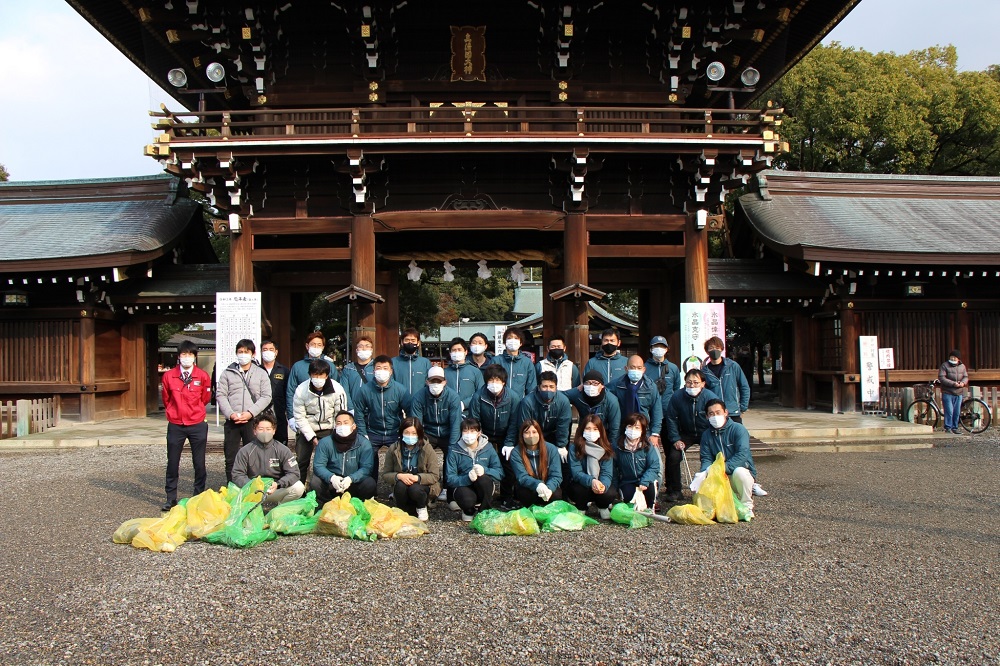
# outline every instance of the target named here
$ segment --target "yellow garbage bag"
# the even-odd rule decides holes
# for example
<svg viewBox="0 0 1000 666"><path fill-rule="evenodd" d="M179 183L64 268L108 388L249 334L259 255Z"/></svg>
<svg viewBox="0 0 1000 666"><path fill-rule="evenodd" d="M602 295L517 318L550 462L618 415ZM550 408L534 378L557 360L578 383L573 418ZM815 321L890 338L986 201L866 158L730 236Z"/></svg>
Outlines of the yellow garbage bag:
<svg viewBox="0 0 1000 666"><path fill-rule="evenodd" d="M187 529L186 520L186 507L180 504L173 507L166 516L138 530L131 543L133 547L148 549L155 552L172 552L186 540Z"/></svg>
<svg viewBox="0 0 1000 666"><path fill-rule="evenodd" d="M147 527L160 520L160 518L135 518L124 522L115 532L113 536L113 542L117 544L130 544L138 532L142 529Z"/></svg>
<svg viewBox="0 0 1000 666"><path fill-rule="evenodd" d="M694 496L694 504L701 508L706 517L719 523L736 524L739 519L733 499L732 487L725 471L725 456L720 452L708 470L706 478Z"/></svg>
<svg viewBox="0 0 1000 666"><path fill-rule="evenodd" d="M381 538L390 538L400 536L413 537L428 533L427 529L423 522L396 507L390 507L370 498L364 502L364 507L370 514L368 529Z"/></svg>
<svg viewBox="0 0 1000 666"><path fill-rule="evenodd" d="M186 505L187 511L187 524L189 537L200 538L219 529L229 516L231 507L222 494L212 489L209 489L189 499Z"/></svg>
<svg viewBox="0 0 1000 666"><path fill-rule="evenodd" d="M701 507L695 504L686 504L684 505L676 505L670 508L666 515L673 522L681 524L698 525L702 525L715 524L715 522L706 516Z"/></svg>

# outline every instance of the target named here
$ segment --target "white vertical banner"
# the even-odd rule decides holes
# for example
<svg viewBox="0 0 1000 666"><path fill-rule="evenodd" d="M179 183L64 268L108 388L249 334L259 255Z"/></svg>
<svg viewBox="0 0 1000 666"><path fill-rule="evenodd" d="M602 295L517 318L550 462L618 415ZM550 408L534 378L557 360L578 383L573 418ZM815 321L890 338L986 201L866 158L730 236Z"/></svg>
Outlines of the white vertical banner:
<svg viewBox="0 0 1000 666"><path fill-rule="evenodd" d="M680 303L680 346L681 370L686 373L689 369L699 369L705 356L704 345L707 340L715 336L726 341L725 326L725 305L721 303Z"/></svg>
<svg viewBox="0 0 1000 666"><path fill-rule="evenodd" d="M494 354L498 355L502 354L505 348L503 337L506 331L507 327L506 325L494 325L494 346L495 344Z"/></svg>
<svg viewBox="0 0 1000 666"><path fill-rule="evenodd" d="M879 401L879 353L877 336L859 336L860 357L861 397L861 402L875 403ZM848 372L852 371L848 368Z"/></svg>
<svg viewBox="0 0 1000 666"><path fill-rule="evenodd" d="M236 360L236 346L240 339L252 339L257 347L257 358L260 359L261 327L261 292L216 292L216 353L217 375Z"/></svg>

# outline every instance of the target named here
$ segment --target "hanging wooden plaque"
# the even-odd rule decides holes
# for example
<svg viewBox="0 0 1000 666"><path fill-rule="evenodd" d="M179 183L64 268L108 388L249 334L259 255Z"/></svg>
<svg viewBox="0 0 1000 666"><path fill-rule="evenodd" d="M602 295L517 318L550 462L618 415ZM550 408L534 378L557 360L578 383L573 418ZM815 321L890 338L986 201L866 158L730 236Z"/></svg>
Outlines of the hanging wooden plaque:
<svg viewBox="0 0 1000 666"><path fill-rule="evenodd" d="M486 26L475 27L471 26L451 26L451 81L486 81L485 69L486 65L485 50L486 46L485 37Z"/></svg>

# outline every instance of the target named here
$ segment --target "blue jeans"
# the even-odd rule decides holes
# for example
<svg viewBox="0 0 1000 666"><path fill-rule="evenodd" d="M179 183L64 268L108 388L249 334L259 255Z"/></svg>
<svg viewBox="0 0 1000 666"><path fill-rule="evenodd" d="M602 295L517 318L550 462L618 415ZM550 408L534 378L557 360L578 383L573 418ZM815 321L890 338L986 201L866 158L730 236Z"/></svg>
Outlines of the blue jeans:
<svg viewBox="0 0 1000 666"><path fill-rule="evenodd" d="M942 392L941 396L944 410L944 426L945 430L958 429L959 414L963 396L946 393Z"/></svg>

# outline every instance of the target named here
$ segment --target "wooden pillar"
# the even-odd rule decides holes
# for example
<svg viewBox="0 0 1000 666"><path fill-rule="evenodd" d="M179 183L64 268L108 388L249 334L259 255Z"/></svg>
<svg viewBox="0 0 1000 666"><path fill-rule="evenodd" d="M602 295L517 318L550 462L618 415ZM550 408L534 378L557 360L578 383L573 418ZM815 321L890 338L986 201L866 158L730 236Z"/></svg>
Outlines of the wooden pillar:
<svg viewBox="0 0 1000 666"><path fill-rule="evenodd" d="M971 348L972 340L970 332L971 325L970 324L971 316L969 312L966 308L961 308L957 314L957 328L956 345L962 355L962 360L968 369L978 368L979 363Z"/></svg>
<svg viewBox="0 0 1000 666"><path fill-rule="evenodd" d="M804 314L796 314L793 319L793 339L789 341L792 353L790 359L792 364L794 401L793 406L798 409L805 409L807 405L806 397L805 372L809 356L808 346L813 339L810 335L809 326L809 318Z"/></svg>
<svg viewBox="0 0 1000 666"><path fill-rule="evenodd" d="M355 215L352 221L351 242L351 284L371 292L376 292L375 257L375 238L373 220L368 214L363 215ZM351 336L352 344L359 336L366 335L375 340L377 336L375 310L375 305L369 302L358 300L349 305L352 309L351 315L352 327Z"/></svg>
<svg viewBox="0 0 1000 666"><path fill-rule="evenodd" d="M289 366L301 357L299 345L294 344L292 337L291 322L292 318L290 292L284 288L272 288L271 292L272 340L278 348L280 361Z"/></svg>
<svg viewBox="0 0 1000 666"><path fill-rule="evenodd" d="M561 331L561 328L556 328L554 310L562 310L548 295L559 288L553 286L552 276L548 266L542 266L542 318L543 316L542 340L536 340L537 344L541 345L543 349L542 356L546 353L548 340L554 335L557 330Z"/></svg>
<svg viewBox="0 0 1000 666"><path fill-rule="evenodd" d="M122 325L121 342L121 375L129 381L129 389L122 395L122 409L124 418L136 418L146 416L147 367L146 358L146 343L143 324L130 322Z"/></svg>
<svg viewBox="0 0 1000 666"><path fill-rule="evenodd" d="M144 357L146 390L145 395L145 404L146 414L156 414L159 410L162 377L158 371L158 338L156 325L141 325L143 338L145 342L144 346L145 352Z"/></svg>
<svg viewBox="0 0 1000 666"><path fill-rule="evenodd" d="M81 311L79 348L81 397L80 412L81 422L94 422L96 418L96 394L94 388L96 381L96 337L94 312L90 309Z"/></svg>
<svg viewBox="0 0 1000 666"><path fill-rule="evenodd" d="M375 311L376 317L375 355L386 354L393 356L398 353L399 315L399 294L398 273L395 267L391 270L386 272L388 276L388 281L378 284L377 292L385 298L385 303L378 306Z"/></svg>
<svg viewBox="0 0 1000 666"><path fill-rule="evenodd" d="M842 368L845 373L860 376L857 316L853 309L845 306L841 311L842 335ZM856 413L857 390L858 382L853 382L844 382L841 386L841 393L839 403L839 411L846 413ZM836 393L837 383L835 382L834 408L837 409L837 398Z"/></svg>
<svg viewBox="0 0 1000 666"><path fill-rule="evenodd" d="M587 254L588 238L585 213L571 213L566 216L564 236L564 287L576 284L588 285L588 275ZM565 334L568 352L572 361L582 370L586 364L589 354L589 326L587 302L583 300L566 300L564 307L564 316L566 323Z"/></svg>
<svg viewBox="0 0 1000 666"><path fill-rule="evenodd" d="M685 270L686 302L693 303L705 303L709 302L708 279L708 232L704 229L700 230L696 228L696 219L694 215L688 215L686 224L685 241Z"/></svg>
<svg viewBox="0 0 1000 666"><path fill-rule="evenodd" d="M253 267L251 255L252 249L252 234L250 218L241 219L242 233L231 234L230 263L230 290L236 292L249 292L254 291Z"/></svg>

